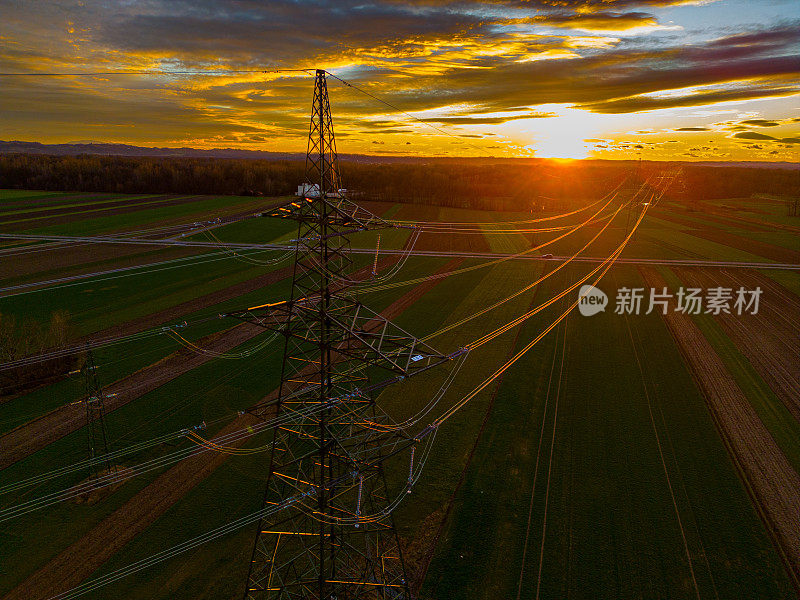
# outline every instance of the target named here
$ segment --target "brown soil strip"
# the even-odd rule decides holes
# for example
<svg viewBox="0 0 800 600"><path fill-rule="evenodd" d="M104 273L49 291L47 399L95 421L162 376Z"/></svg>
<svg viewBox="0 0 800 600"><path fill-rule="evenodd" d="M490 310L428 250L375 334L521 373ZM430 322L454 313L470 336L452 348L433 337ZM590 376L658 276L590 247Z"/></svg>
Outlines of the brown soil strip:
<svg viewBox="0 0 800 600"><path fill-rule="evenodd" d="M681 209L688 214L693 214L707 218L711 215L720 222L740 227L752 228L759 230L765 227L769 230L778 229L800 233L800 227L773 222L765 223L764 219L757 219L740 215L734 214L740 208L730 206L722 208L712 204L704 202L698 202L695 211L686 208ZM764 212L748 208L747 210L753 212Z"/></svg>
<svg viewBox="0 0 800 600"><path fill-rule="evenodd" d="M154 206L140 206L130 203L126 206L121 206L105 212L100 208L83 207L87 212L73 212L60 215L46 216L37 219L37 213L13 215L19 219L12 219L17 222L3 224L3 231L8 232L36 229L69 223L98 217L127 214L134 212L183 204L196 200L196 198L188 199L182 200L165 200Z"/></svg>
<svg viewBox="0 0 800 600"><path fill-rule="evenodd" d="M799 593L800 591L800 478L778 446L718 355L689 315L675 312L673 298L667 313L663 318L705 398L709 411L752 500L776 546ZM666 285L660 274L652 268L640 267L640 271L647 285L660 289Z"/></svg>
<svg viewBox="0 0 800 600"><path fill-rule="evenodd" d="M0 257L0 280L6 285L25 283L94 272L100 270L146 264L151 262L168 260L207 252L212 249L191 247L165 247L156 254L152 246L72 243L52 247L43 251L28 252L6 258ZM104 264L103 261L114 261Z"/></svg>
<svg viewBox="0 0 800 600"><path fill-rule="evenodd" d="M437 221L439 214L439 207L432 205L402 203L398 211L394 217L399 220L418 221Z"/></svg>
<svg viewBox="0 0 800 600"><path fill-rule="evenodd" d="M762 292L758 313L754 315L747 313L739 315L733 309L731 314L720 313L714 317L731 340L796 419L800 422L800 338L797 333L800 320L800 299L784 290L778 283L753 270L731 271L720 269L696 269L674 268L676 275L689 286L705 289L720 286L737 290L741 287L751 291L760 286Z"/></svg>
<svg viewBox="0 0 800 600"><path fill-rule="evenodd" d="M422 250L464 252L464 251L485 252L491 251L483 233L478 234L427 232L423 230L415 246L415 250ZM440 221L441 207L422 205L403 205L394 218L400 220L433 221Z"/></svg>
<svg viewBox="0 0 800 600"><path fill-rule="evenodd" d="M367 210L380 217L384 216L389 210L395 206L395 202L379 201L362 201L358 202L359 206Z"/></svg>
<svg viewBox="0 0 800 600"><path fill-rule="evenodd" d="M463 252L489 252L490 248L483 234L468 234L429 232L423 232L420 236L415 246L415 250L434 251Z"/></svg>
<svg viewBox="0 0 800 600"><path fill-rule="evenodd" d="M54 245L46 251L36 251L11 257L11 260L0 261L0 280L9 279L11 283L25 281L35 274L58 270L58 276L66 276L111 268L117 266L128 266L207 252L208 248L195 248L162 247L156 260L153 255L155 247L133 245L77 243ZM220 216L231 217L245 216L253 213L256 209L242 210L243 206L239 205L215 210L212 214L204 213L183 216L147 223L146 228L181 225L193 221L199 221ZM98 266L101 261L124 259L117 263ZM124 233L124 229L105 232L103 234ZM35 249L37 245L31 245L30 249Z"/></svg>
<svg viewBox="0 0 800 600"><path fill-rule="evenodd" d="M110 200L123 197L123 194L107 193L82 193L60 194L59 192L45 191L41 191L41 197L27 197L3 200L0 204L0 213L18 209L43 207L50 204L57 204L71 203L80 201L103 200Z"/></svg>
<svg viewBox="0 0 800 600"><path fill-rule="evenodd" d="M0 471L83 426L85 418L82 405L67 405L54 410L35 420L21 425L0 437ZM104 403L108 413L157 388L171 380L209 361L211 357L196 354L188 350L180 350L164 359L106 387L104 392L118 395ZM287 267L262 276L108 329L90 337L131 335L181 317L192 312L273 284L291 275L292 267ZM264 329L235 327L226 331L203 338L198 344L211 352L225 352L261 333ZM397 261L397 257L386 257L380 264L384 269Z"/></svg>
<svg viewBox="0 0 800 600"><path fill-rule="evenodd" d="M765 232L774 231L775 227L771 224L766 222L744 221L708 213L704 211L691 211L685 208L672 205L668 208L657 207L652 212L653 216L679 224L698 229L711 226L720 225L725 225L755 232ZM693 220L690 218L684 218L677 216L681 214L702 219L703 222Z"/></svg>
<svg viewBox="0 0 800 600"><path fill-rule="evenodd" d="M131 335L163 324L170 321L175 321L187 315L197 311L243 295L264 287L271 285L291 275L293 267L286 267L258 277L199 297L151 314L117 325L108 328L77 340L77 343L93 339ZM0 404L15 397L15 395L0 399Z"/></svg>
<svg viewBox="0 0 800 600"><path fill-rule="evenodd" d="M86 417L84 405L77 403L63 406L12 430L0 437L0 470L5 468L84 426ZM181 349L165 358L124 378L105 387L104 392L113 396L107 399L104 404L107 413L117 409L207 362L213 358L187 349ZM198 345L211 352L226 352L263 332L262 328L247 324L241 324L226 331L202 338Z"/></svg>
<svg viewBox="0 0 800 600"><path fill-rule="evenodd" d="M169 205L173 202L182 203L195 201L196 197L184 197L164 195L143 198L139 197L125 198L94 203L82 203L65 206L59 206L42 210L34 210L9 216L11 221L24 220L37 220L41 217L52 217L59 216L66 217L74 213L79 213L87 215L94 212L100 212L117 208L140 207L144 209L151 208L156 208L160 205Z"/></svg>
<svg viewBox="0 0 800 600"><path fill-rule="evenodd" d="M107 216L115 216L137 212L193 203L207 198L203 196L193 196L185 198L163 196L149 199L157 202L157 204L141 205L136 202L144 202L144 200L132 201L124 201L120 205L107 210L99 207L94 209L89 206L77 207L71 212L38 218L41 213L29 213L14 216L25 220L9 223L3 224L3 231L8 232L42 228Z"/></svg>
<svg viewBox="0 0 800 600"><path fill-rule="evenodd" d="M110 336L118 336L129 335L143 331L183 317L200 310L249 293L276 283L292 275L292 267L288 266L265 274L260 276L170 307L165 309L94 333L86 337L96 338Z"/></svg>
<svg viewBox="0 0 800 600"><path fill-rule="evenodd" d="M227 460L228 455L208 452L178 463L133 497L83 537L66 549L6 596L4 600L26 600L30 598L47 598L78 585L104 564L109 559ZM443 280L432 280L419 285L399 298L381 313L386 319L394 318ZM246 413L221 430L217 435L224 435L259 422L256 418ZM439 272L449 271L458 265L463 259L455 259L442 267ZM238 446L243 440L229 445ZM277 391L273 391L268 397L276 395Z"/></svg>
<svg viewBox="0 0 800 600"><path fill-rule="evenodd" d="M660 214L657 218L694 228L685 232L691 235L753 254L782 263L800 263L800 250L794 250L709 227L693 221L664 214Z"/></svg>
<svg viewBox="0 0 800 600"><path fill-rule="evenodd" d="M227 460L229 455L207 452L182 461L163 474L75 543L57 556L41 569L6 596L4 600L28 600L34 598L48 598L78 585L121 549L139 533ZM258 419L250 415L243 415L222 430L219 436L257 423Z"/></svg>

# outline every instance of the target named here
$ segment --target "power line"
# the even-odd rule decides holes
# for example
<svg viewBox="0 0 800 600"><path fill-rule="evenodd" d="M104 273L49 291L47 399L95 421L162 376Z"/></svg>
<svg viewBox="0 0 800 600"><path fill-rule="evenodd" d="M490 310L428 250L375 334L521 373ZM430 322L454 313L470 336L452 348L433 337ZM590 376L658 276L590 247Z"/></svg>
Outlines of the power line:
<svg viewBox="0 0 800 600"><path fill-rule="evenodd" d="M301 72L310 75L314 69L234 69L228 70L224 69L214 70L192 70L172 71L157 69L149 69L147 70L121 71L92 71L70 72L39 72L17 73L0 73L0 77L34 77L38 76L47 77L114 76L147 75L198 75L221 76L232 74L257 73L266 74L270 73Z"/></svg>
<svg viewBox="0 0 800 600"><path fill-rule="evenodd" d="M294 69L244 69L192 70L173 71L158 69L154 69L123 71L99 71L55 72L0 73L0 77L58 77L133 76L147 75L168 76L182 75L191 76L222 76L234 74L249 74L258 73L262 74L277 73L303 73L311 76L315 70L296 68ZM427 126L441 134L451 137L466 145L483 153L488 157L495 157L482 148L464 140L461 136L449 132L407 112L399 107L328 71L323 71L329 76L337 80L343 84L373 99L414 120Z"/></svg>
<svg viewBox="0 0 800 600"><path fill-rule="evenodd" d="M328 71L325 71L326 74L337 80L346 86L351 88L367 96L418 122L427 126L441 134L457 139L458 141L486 154L489 157L494 158L494 156L486 152L486 150L469 142L466 142L462 137L439 128L424 120L411 114L397 106L343 79Z"/></svg>

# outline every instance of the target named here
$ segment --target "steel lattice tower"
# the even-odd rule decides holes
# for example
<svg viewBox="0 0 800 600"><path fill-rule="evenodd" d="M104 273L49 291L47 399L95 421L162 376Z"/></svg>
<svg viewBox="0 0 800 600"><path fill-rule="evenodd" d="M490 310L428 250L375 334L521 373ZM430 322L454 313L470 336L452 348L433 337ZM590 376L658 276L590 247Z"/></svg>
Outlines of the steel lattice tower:
<svg viewBox="0 0 800 600"><path fill-rule="evenodd" d="M96 367L93 354L89 349L83 369L86 392L86 396L83 402L86 410L87 443L88 457L90 464L91 476L96 477L107 472L111 472L114 468L108 460L96 462L97 456L106 456L109 451L109 447L105 422L104 394L96 375Z"/></svg>
<svg viewBox="0 0 800 600"><path fill-rule="evenodd" d="M244 597L251 600L266 598L331 600L410 598L401 550L391 514L393 495L387 487L383 464L390 458L408 460L401 452L409 447L409 439L390 428L392 422L373 398L382 387L449 360L358 301L348 282L353 281L348 234L359 231L393 226L347 200L341 186L325 73L317 70L306 160L306 185L300 198L263 214L298 221L293 281L290 300L229 313L234 317L282 332L285 342L279 397L250 411L263 419L285 416L292 421L274 429L264 508L275 506L288 497L308 493L308 499L262 520L257 531Z"/></svg>

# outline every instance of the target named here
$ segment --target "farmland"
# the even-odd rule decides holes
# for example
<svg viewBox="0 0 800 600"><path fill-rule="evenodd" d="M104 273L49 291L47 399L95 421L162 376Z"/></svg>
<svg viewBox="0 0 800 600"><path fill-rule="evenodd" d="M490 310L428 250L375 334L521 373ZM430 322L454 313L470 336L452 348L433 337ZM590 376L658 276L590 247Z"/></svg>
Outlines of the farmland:
<svg viewBox="0 0 800 600"><path fill-rule="evenodd" d="M792 483L800 470L797 325L800 321L800 271L771 265L800 265L800 218L787 216L780 200L751 196L689 203L667 197L649 211L621 256L625 259L710 261L702 266L617 263L598 285L610 298L608 310L587 318L575 311L440 427L419 480L393 515L407 561L408 579L420 598L787 598L798 592L800 549L773 527L776 498L764 494L737 450L753 441L747 428L733 438L674 323L661 313L615 315L613 291L623 288L678 287L762 286L760 313L752 318L704 314L684 317L723 376L734 382L740 400L783 469L774 477ZM243 249L225 244L278 244L293 239L297 225L254 215L286 201L286 197L146 195L0 190L0 234L143 237L210 244L206 246L121 245L109 242L0 239L0 313L5 334L40 331L58 310L68 315L70 345L119 336L125 340L93 350L99 382L110 392L106 422L112 448L124 448L205 423L204 438L253 426L259 421L245 411L275 393L281 378L282 341L257 327L224 316L232 310L285 300L291 289L293 252L277 249ZM369 200L363 205L384 219L477 223L481 234L390 229L378 241L374 231L353 235L354 269L366 280L359 298L369 307L448 354L543 303L590 272L595 262L562 262L598 236L581 255L602 260L618 246L634 223L622 210L602 232L603 223L590 223L523 259L500 261L459 255L467 252L509 255L546 242L562 232L503 232L498 222L531 219L531 213L476 210ZM10 598L47 598L259 510L270 461L263 452L240 456L207 452L179 462L166 463L106 489L45 506L0 523L0 595ZM0 489L87 458L82 353L66 373L36 373L21 384L2 371L8 390L0 402ZM228 598L241 596L256 528L254 523L87 594L89 598ZM452 406L540 333L577 299L577 290L456 361L382 390L376 401L398 421L420 410L454 371L441 404ZM6 510L88 480L84 469L0 495L0 510ZM115 466L124 470L193 446L183 435L123 456ZM257 448L269 444L269 432L260 432L230 445ZM392 488L402 489L407 463L386 470ZM369 281L373 260L378 260L378 277L403 266L387 283ZM545 276L541 283L486 312L480 311ZM445 256L387 254L401 249L460 254ZM558 224L580 225L592 211L559 219ZM789 513L786 531L800 530L800 516ZM713 261L738 261L748 267L718 267ZM21 349L2 358L6 363L26 356ZM49 349L44 341L28 355Z"/></svg>

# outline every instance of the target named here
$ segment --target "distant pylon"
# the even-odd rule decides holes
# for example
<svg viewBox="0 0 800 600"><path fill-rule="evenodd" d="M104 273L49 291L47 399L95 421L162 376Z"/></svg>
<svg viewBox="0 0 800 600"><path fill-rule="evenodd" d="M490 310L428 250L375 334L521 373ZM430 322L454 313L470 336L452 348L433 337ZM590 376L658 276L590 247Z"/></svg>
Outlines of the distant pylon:
<svg viewBox="0 0 800 600"><path fill-rule="evenodd" d="M87 445L91 476L96 477L116 469L107 457L109 450L108 438L105 423L105 411L104 402L105 396L97 378L96 367L92 351L89 349L83 369L85 382L86 396L83 401L86 411Z"/></svg>
<svg viewBox="0 0 800 600"><path fill-rule="evenodd" d="M306 162L306 181L300 198L264 214L298 221L294 272L290 300L228 313L234 317L281 332L285 339L279 398L250 411L265 420L284 415L292 421L274 429L264 508L273 507L289 496L309 498L261 520L255 540L244 597L249 600L268 598L330 600L410 598L401 549L392 516L392 495L383 473L386 460L408 460L409 437L400 434L375 400L381 387L450 360L359 302L348 284L352 279L348 233L392 226L347 200L342 189L324 70L317 70Z"/></svg>

